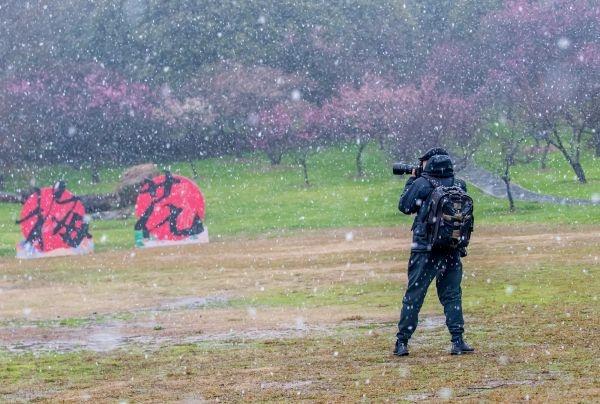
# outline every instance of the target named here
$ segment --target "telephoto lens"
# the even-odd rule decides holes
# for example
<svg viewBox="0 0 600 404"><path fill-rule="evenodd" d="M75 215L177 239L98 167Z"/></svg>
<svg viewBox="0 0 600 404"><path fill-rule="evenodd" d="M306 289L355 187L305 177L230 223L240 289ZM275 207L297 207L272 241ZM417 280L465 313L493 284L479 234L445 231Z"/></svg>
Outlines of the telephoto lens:
<svg viewBox="0 0 600 404"><path fill-rule="evenodd" d="M418 166L417 166L410 164L400 163L397 163L393 164L393 173L394 175L398 175L411 174L413 170L418 170Z"/></svg>

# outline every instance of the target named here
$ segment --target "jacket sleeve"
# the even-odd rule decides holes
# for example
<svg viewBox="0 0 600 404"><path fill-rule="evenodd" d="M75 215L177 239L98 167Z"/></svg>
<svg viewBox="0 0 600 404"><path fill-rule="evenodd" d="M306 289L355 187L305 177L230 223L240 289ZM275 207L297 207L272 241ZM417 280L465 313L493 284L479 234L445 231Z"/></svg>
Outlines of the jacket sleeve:
<svg viewBox="0 0 600 404"><path fill-rule="evenodd" d="M409 215L415 213L417 213L425 198L427 198L427 187L425 187L423 183L424 179L420 178L415 179L414 177L410 177L406 184L400 199L398 209L403 213Z"/></svg>

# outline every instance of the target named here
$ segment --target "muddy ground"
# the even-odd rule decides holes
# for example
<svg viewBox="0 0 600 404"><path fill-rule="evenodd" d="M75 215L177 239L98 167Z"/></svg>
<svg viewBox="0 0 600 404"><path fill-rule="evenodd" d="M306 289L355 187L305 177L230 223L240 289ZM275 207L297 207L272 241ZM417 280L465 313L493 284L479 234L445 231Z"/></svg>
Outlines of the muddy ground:
<svg viewBox="0 0 600 404"><path fill-rule="evenodd" d="M591 400L599 398L599 308L600 228L582 225L569 227L541 226L479 228L465 262L463 289L468 340L477 348L477 354L458 358L447 355L449 345L442 312L432 286L407 359L390 356L404 286L409 244L408 228L388 228L303 232L277 237L252 239L234 238L206 245L164 249L116 251L89 256L30 261L0 258L0 398L9 401L30 400L115 401L217 401L302 399L324 401L371 400L412 401L450 399L533 400L538 401Z"/></svg>

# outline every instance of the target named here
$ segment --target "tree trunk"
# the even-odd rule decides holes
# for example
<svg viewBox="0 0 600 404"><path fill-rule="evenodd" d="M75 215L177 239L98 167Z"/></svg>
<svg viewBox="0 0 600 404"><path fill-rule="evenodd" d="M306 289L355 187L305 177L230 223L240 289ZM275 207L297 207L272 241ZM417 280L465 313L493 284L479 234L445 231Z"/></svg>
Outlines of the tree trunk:
<svg viewBox="0 0 600 404"><path fill-rule="evenodd" d="M190 159L189 163L193 174L193 178L196 179L198 179L199 175L195 165L192 159L191 161Z"/></svg>
<svg viewBox="0 0 600 404"><path fill-rule="evenodd" d="M505 162L505 168L504 173L502 177L503 182L505 183L507 195L507 198L509 202L509 208L510 212L514 212L515 210L515 206L513 197L512 192L510 186L510 164L507 162Z"/></svg>
<svg viewBox="0 0 600 404"><path fill-rule="evenodd" d="M299 162L303 170L304 181L306 186L310 186L307 169L307 162L305 157L299 159Z"/></svg>
<svg viewBox="0 0 600 404"><path fill-rule="evenodd" d="M540 168L542 169L546 169L547 167L547 161L550 148L551 144L548 142L547 142L543 150L542 156L540 162Z"/></svg>
<svg viewBox="0 0 600 404"><path fill-rule="evenodd" d="M92 172L91 176L92 182L93 184L97 184L101 182L99 171L96 167L92 167Z"/></svg>
<svg viewBox="0 0 600 404"><path fill-rule="evenodd" d="M361 178L362 177L364 176L364 170L362 158L363 153L367 145L367 142L364 142L360 141L358 145L358 148L356 157L357 177Z"/></svg>
<svg viewBox="0 0 600 404"><path fill-rule="evenodd" d="M587 182L583 168L580 163L578 158L576 159L572 157L562 143L563 142L557 141L559 142L552 141L551 143L560 150L563 155L570 165L574 171L577 177L579 182L585 184ZM556 138L560 140L560 138L555 134Z"/></svg>
<svg viewBox="0 0 600 404"><path fill-rule="evenodd" d="M280 165L282 158L282 153L280 152L268 152L267 155L269 159L272 166L275 166Z"/></svg>
<svg viewBox="0 0 600 404"><path fill-rule="evenodd" d="M1 174L0 172L0 191L3 191L5 189L5 185L4 174Z"/></svg>
<svg viewBox="0 0 600 404"><path fill-rule="evenodd" d="M509 208L510 212L514 212L515 210L515 206L513 197L512 192L510 188L510 178L506 176L502 176L502 180L503 180L506 186L507 198L509 202Z"/></svg>
<svg viewBox="0 0 600 404"><path fill-rule="evenodd" d="M587 180L585 176L585 173L582 166L580 162L578 161L569 160L569 162L575 173L577 177L579 182L583 184L587 183Z"/></svg>

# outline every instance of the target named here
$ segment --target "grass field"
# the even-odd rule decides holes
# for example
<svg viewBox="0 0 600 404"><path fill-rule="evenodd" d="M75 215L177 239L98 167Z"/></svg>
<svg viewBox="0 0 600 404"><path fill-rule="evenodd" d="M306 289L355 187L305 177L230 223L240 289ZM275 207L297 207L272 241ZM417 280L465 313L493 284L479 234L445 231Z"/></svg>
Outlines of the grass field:
<svg viewBox="0 0 600 404"><path fill-rule="evenodd" d="M527 156L533 160L528 163L520 163L511 168L511 177L512 181L531 191L563 197L586 199L600 199L600 159L595 157L591 150L583 150L581 160L587 181L586 185L578 182L574 172L562 154L554 149L548 156L545 169L541 169L541 154ZM498 147L494 145L483 145L475 159L478 164L492 171L500 173L502 165L500 156L497 152Z"/></svg>
<svg viewBox="0 0 600 404"><path fill-rule="evenodd" d="M578 182L572 169L560 153L556 152L549 154L546 169L540 169L539 164L534 162L527 164L523 164L516 166L512 172L513 180L526 188L534 191L558 196L579 198L583 199L600 198L600 159L596 158L589 154L585 154L582 160L582 164L585 170L587 184L582 184Z"/></svg>
<svg viewBox="0 0 600 404"><path fill-rule="evenodd" d="M507 203L471 190L477 205L477 229L464 267L463 290L467 338L478 350L473 356L449 357L449 342L442 311L432 287L407 358L394 358L391 353L406 276L411 218L398 214L396 204L404 179L391 177L389 167L374 146L366 153L367 178L354 179L353 151L327 150L310 160L311 187L303 186L300 170L289 163L273 168L263 159L198 161L199 183L207 197L207 223L213 241L208 245L148 250L133 250L132 220L91 223L98 253L92 256L23 261L12 258L19 233L14 223L20 207L0 204L0 319L0 401L108 401L280 401L296 399L323 401L414 401L461 400L591 402L600 397L599 341L600 208L517 203L518 212L508 214ZM118 180L119 170L104 171L101 187L90 184L86 173L55 169L38 172L38 185L64 176L76 193L110 191ZM191 177L190 166L179 164L169 168ZM540 177L540 189L550 189L554 177ZM8 185L15 190L29 181L23 175ZM598 193L598 183L590 181L585 192Z"/></svg>
<svg viewBox="0 0 600 404"><path fill-rule="evenodd" d="M304 187L300 169L286 160L281 167L272 167L266 160L255 157L245 160L231 158L206 160L197 163L200 176L197 181L203 190L207 201L207 225L213 238L248 235L280 234L287 231L346 227L390 226L409 223L412 219L397 212L397 203L406 178L392 177L390 165L374 145L365 154L366 178L358 179L354 177L354 150L327 149L312 157L309 164L309 173L312 183L310 187ZM490 224L527 223L600 224L600 207L576 207L531 203L517 203L518 212L509 213L506 201L488 197L472 187L470 191L476 202L477 223ZM90 173L59 168L44 168L36 173L36 184L51 184L59 178L64 178L75 193L107 192L115 188L121 170L105 170L101 175L103 181L100 185L91 184ZM131 247L133 243L133 220L96 222L92 223L92 233L95 237L98 251ZM14 224L20 208L15 205L0 205L0 255L12 255L20 235L18 227ZM574 180L569 181L574 193L569 196L583 196L578 187L585 187L587 195L600 194L599 167L590 171L590 184L579 186ZM564 182L553 175L537 179L538 188L544 191L560 186ZM29 176L22 173L7 185L12 190L24 187L29 183ZM191 168L186 164L174 164L167 169L192 177Z"/></svg>
<svg viewBox="0 0 600 404"><path fill-rule="evenodd" d="M142 251L112 251L86 257L24 262L6 258L0 259L2 297L0 333L0 399L7 401L203 401L275 401L301 399L324 401L414 401L447 399L520 401L591 402L599 397L599 260L600 226L492 226L481 227L465 263L463 286L468 339L477 349L477 354L456 358L448 355L449 338L435 293L429 294L407 359L390 355L405 280L405 268L409 243L408 228L373 228L358 230L323 230L304 232L277 239L237 238L202 246Z"/></svg>

